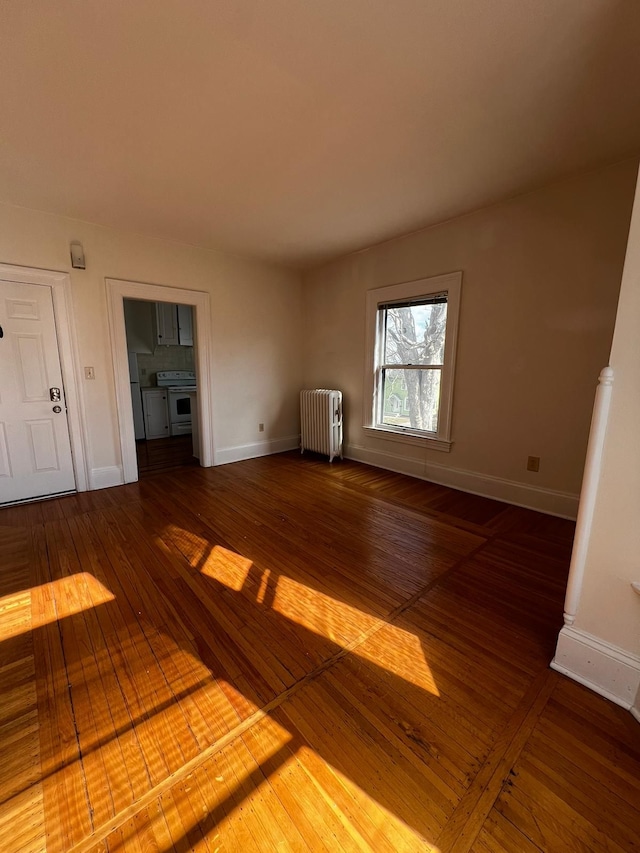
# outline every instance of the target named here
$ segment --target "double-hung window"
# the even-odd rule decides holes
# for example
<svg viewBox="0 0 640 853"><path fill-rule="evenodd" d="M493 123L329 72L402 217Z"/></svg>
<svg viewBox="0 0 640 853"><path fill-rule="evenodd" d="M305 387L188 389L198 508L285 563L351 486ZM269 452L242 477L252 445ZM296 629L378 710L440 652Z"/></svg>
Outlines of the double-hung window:
<svg viewBox="0 0 640 853"><path fill-rule="evenodd" d="M461 272L368 291L367 297L368 348L365 414L365 428L377 431L376 435L415 443L425 439L435 449L448 450L451 444L450 435L454 369L461 282Z"/></svg>

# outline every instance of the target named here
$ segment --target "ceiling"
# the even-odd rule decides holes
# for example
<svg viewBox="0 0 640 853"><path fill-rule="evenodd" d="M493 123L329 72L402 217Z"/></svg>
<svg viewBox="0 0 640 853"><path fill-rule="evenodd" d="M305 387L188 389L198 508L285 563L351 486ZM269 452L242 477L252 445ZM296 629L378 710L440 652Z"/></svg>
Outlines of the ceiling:
<svg viewBox="0 0 640 853"><path fill-rule="evenodd" d="M469 211L577 171L620 159L640 151L640 2L632 0L202 0L2 0L0 16L0 200L137 232L305 267Z"/></svg>

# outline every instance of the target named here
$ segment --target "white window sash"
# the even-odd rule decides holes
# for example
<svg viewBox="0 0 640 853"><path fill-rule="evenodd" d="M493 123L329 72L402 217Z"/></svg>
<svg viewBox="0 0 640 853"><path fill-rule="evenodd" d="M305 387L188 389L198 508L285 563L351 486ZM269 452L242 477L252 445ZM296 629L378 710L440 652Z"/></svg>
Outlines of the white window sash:
<svg viewBox="0 0 640 853"><path fill-rule="evenodd" d="M384 438L384 433L393 433L399 437L423 438L428 441L436 439L441 449L448 449L451 442L451 426L455 367L462 273L456 272L445 275L374 289L367 292L366 303L367 333L363 414L363 426ZM386 305L399 302L411 304L411 300L446 294L447 298L447 322L445 338L444 362L437 365L395 365L383 363L385 334ZM383 401L382 382L383 371L390 369L437 369L441 370L440 399L437 434L412 428L381 425Z"/></svg>
<svg viewBox="0 0 640 853"><path fill-rule="evenodd" d="M377 398L379 402L379 407L376 411L377 419L376 417L375 428L396 430L399 432L406 432L413 434L437 435L437 431L422 430L418 428L399 425L384 424L384 374L386 370L416 370L420 371L429 370L443 370L444 364L430 365L400 364L384 364L377 367ZM438 424L440 419L440 414L441 398L438 407ZM442 381L441 379L440 392L442 388Z"/></svg>

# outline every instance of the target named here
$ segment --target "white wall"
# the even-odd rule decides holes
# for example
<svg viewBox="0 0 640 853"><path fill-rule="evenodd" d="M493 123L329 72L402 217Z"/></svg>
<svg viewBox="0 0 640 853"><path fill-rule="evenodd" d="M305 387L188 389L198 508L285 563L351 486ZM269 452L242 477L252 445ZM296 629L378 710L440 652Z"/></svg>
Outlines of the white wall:
<svg viewBox="0 0 640 853"><path fill-rule="evenodd" d="M613 328L638 161L631 160L557 184L333 262L304 276L306 362L305 387L336 387L345 393L347 456L463 488L565 515L575 515L597 376L607 360ZM457 270L463 270L462 299L453 413L453 448L448 454L368 436L362 429L365 324L365 294L368 289ZM525 471L528 454L542 457L539 474Z"/></svg>
<svg viewBox="0 0 640 853"><path fill-rule="evenodd" d="M592 522L586 533L587 545L581 592L573 626L562 629L554 662L556 667L627 707L635 703L640 711L640 598L633 590L630 583L640 581L640 183L636 196L609 364L613 370L613 385Z"/></svg>
<svg viewBox="0 0 640 853"><path fill-rule="evenodd" d="M213 340L212 368L214 380L215 446L220 458L231 458L296 445L298 430L298 393L300 388L301 314L300 283L298 274L280 267L212 251L157 240L0 203L0 262L70 272L80 365L95 367L95 381L82 380L86 410L88 466L101 474L96 481L111 483L121 463L107 315L105 277L110 277L204 291L211 293ZM70 269L69 244L73 239L83 242L87 267L86 271ZM259 422L266 424L264 433L257 432Z"/></svg>

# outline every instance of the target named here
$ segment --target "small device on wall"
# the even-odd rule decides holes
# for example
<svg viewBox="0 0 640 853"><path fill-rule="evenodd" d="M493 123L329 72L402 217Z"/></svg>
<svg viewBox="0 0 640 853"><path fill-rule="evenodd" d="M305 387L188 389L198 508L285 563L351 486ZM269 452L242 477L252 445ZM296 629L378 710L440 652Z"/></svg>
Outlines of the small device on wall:
<svg viewBox="0 0 640 853"><path fill-rule="evenodd" d="M81 242L75 241L70 244L70 250L72 267L78 269L86 269L85 258L83 248Z"/></svg>

